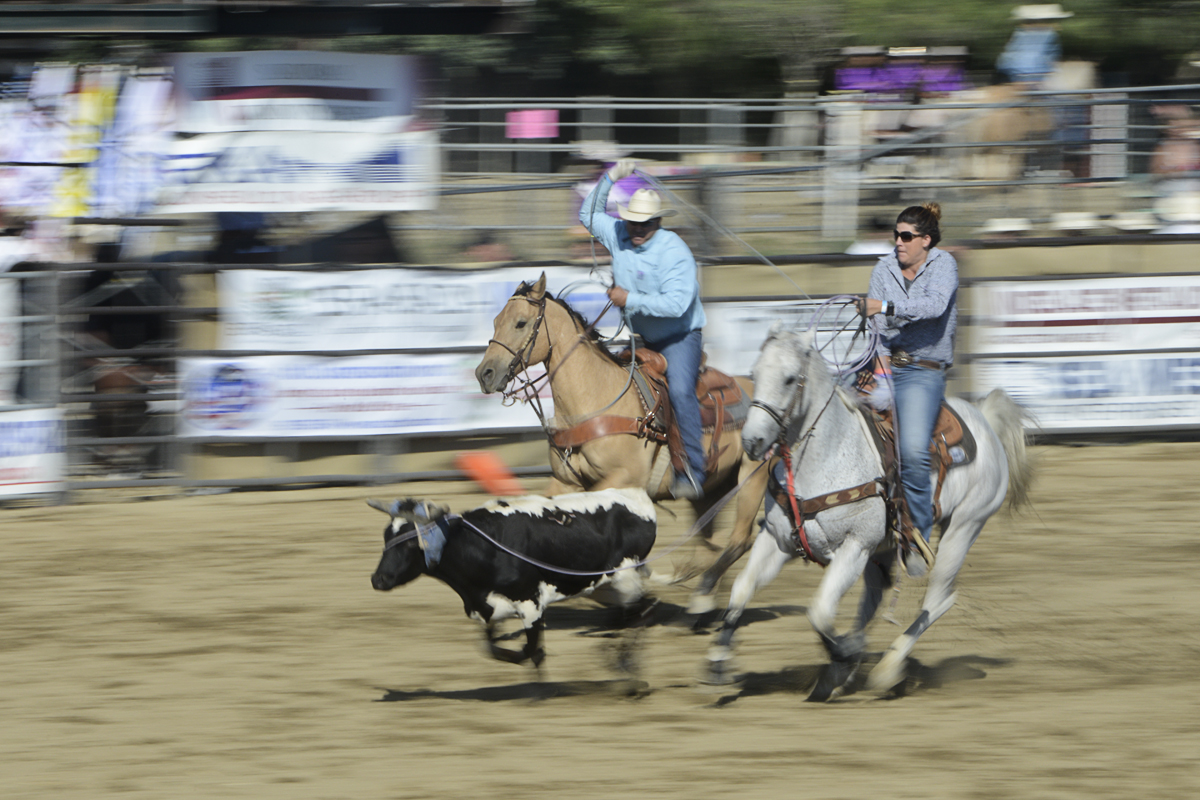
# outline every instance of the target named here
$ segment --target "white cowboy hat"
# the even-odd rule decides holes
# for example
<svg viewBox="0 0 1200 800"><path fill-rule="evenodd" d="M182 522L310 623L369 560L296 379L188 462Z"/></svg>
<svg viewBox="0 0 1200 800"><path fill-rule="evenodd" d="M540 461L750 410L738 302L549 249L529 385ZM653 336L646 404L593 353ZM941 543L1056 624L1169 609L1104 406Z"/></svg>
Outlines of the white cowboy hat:
<svg viewBox="0 0 1200 800"><path fill-rule="evenodd" d="M1014 8L1012 12L1012 19L1022 21L1036 21L1062 19L1073 17L1073 12L1065 12L1059 3L1049 4L1025 5Z"/></svg>
<svg viewBox="0 0 1200 800"><path fill-rule="evenodd" d="M619 216L623 219L635 222L644 222L655 218L672 216L678 213L672 208L663 209L660 195L655 191L643 188L634 192L627 206L618 205Z"/></svg>

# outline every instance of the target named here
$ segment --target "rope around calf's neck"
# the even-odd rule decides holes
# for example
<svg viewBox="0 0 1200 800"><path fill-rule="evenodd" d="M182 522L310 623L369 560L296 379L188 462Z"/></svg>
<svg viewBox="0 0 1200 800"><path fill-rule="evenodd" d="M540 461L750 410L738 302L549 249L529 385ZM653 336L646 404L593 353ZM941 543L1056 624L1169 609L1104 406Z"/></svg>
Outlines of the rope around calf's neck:
<svg viewBox="0 0 1200 800"><path fill-rule="evenodd" d="M646 566L671 554L697 535L699 531L713 519L731 498L735 496L752 477L769 462L763 460L751 473L700 517L688 532L675 543L661 553L633 564L597 571L579 571L557 566L540 561L504 545L463 517L457 517L461 522L500 550L536 567L565 575L584 577L594 577ZM418 533L414 531L390 541L384 546L386 550L398 543L415 537Z"/></svg>

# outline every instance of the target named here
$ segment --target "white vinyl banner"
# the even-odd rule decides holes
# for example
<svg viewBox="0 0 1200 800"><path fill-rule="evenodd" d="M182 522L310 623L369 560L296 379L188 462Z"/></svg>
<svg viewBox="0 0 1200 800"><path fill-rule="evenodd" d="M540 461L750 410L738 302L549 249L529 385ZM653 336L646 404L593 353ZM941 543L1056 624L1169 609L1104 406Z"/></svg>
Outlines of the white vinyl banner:
<svg viewBox="0 0 1200 800"><path fill-rule="evenodd" d="M749 376L773 323L780 322L787 331L806 331L815 321L817 333L814 340L830 364L846 366L863 356L867 337L854 335L857 323L857 312L845 304L830 304L808 301L733 301L719 303L705 302L707 323L704 329L704 349L708 355L707 364L735 376Z"/></svg>
<svg viewBox="0 0 1200 800"><path fill-rule="evenodd" d="M507 268L492 270L445 270L391 269L325 273L255 270L231 270L218 273L220 308L220 348L233 351L340 352L392 349L416 349L484 348L493 335L493 320L522 281L535 282L543 269ZM588 321L592 321L608 303L604 287L590 279L587 268L554 267L545 269L548 289L557 296L569 288L566 301ZM620 315L611 309L597 328L604 334L615 332Z"/></svg>
<svg viewBox="0 0 1200 800"><path fill-rule="evenodd" d="M1136 429L1166 429L1200 426L1200 276L1168 276L983 283L974 288L980 319L974 328L972 390L980 396L997 387L1003 388L1037 416L1041 429L1049 433Z"/></svg>
<svg viewBox="0 0 1200 800"><path fill-rule="evenodd" d="M35 409L29 410L0 412L0 496L11 496L58 492L65 490L66 457L64 443L62 411L58 409Z"/></svg>
<svg viewBox="0 0 1200 800"><path fill-rule="evenodd" d="M505 406L499 396L483 396L474 377L479 353L451 354L357 356L330 358L303 356L262 356L237 359L193 358L179 361L183 402L178 433L184 437L213 436L232 437L399 434L480 430L537 428L535 412L523 405ZM543 403L548 416L553 412L547 391Z"/></svg>
<svg viewBox="0 0 1200 800"><path fill-rule="evenodd" d="M176 140L166 166L158 210L162 213L242 211L289 212L324 210L351 211L402 211L435 209L440 169L437 132L416 121L418 87L416 61L410 57L305 51L260 51L180 54L174 57L178 113L175 129L189 136Z"/></svg>
<svg viewBox="0 0 1200 800"><path fill-rule="evenodd" d="M254 130L335 131L362 130L365 124L375 123L379 130L397 130L405 119L414 115L417 90L417 63L414 57L309 51L256 51L178 54L171 57L176 78L177 130L190 133L213 133Z"/></svg>
<svg viewBox="0 0 1200 800"><path fill-rule="evenodd" d="M278 131L211 134L176 140L168 160L157 210L162 213L242 211L289 212L324 210L349 211L391 211L428 210L436 207L439 174L438 133L429 130L394 133L349 133Z"/></svg>

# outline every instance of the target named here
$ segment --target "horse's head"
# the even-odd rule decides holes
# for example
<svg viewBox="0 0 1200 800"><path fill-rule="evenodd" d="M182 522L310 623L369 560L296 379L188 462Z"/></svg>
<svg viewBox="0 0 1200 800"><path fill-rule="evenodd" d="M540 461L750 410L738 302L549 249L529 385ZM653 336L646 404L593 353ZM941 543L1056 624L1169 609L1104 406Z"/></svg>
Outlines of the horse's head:
<svg viewBox="0 0 1200 800"><path fill-rule="evenodd" d="M520 372L530 365L544 361L549 357L549 347L546 336L541 335L546 311L546 277L544 272L535 283L522 282L494 321L494 334L475 373L482 392L487 394L502 390Z"/></svg>
<svg viewBox="0 0 1200 800"><path fill-rule="evenodd" d="M814 336L812 332L799 333L786 330L781 322L775 322L768 333L752 371L754 395L742 433L743 448L752 459L761 459L775 442L800 417L804 389L813 356L820 357L813 346Z"/></svg>

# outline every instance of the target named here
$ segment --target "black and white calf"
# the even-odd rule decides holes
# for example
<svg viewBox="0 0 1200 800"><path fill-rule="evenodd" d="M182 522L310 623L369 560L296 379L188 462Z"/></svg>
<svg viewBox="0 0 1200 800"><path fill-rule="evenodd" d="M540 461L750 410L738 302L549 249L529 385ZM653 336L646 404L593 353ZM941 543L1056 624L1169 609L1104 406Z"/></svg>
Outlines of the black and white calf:
<svg viewBox="0 0 1200 800"><path fill-rule="evenodd" d="M384 532L385 550L370 583L376 590L387 591L427 574L446 583L462 598L467 615L484 623L490 653L496 658L518 664L530 659L538 667L546 657L541 641L544 608L558 600L587 594L600 601L630 608L644 599L643 580L650 572L642 563L648 555L656 538L656 513L648 496L642 489L610 489L587 493L496 499L456 517L442 509L431 510L432 504L409 500L386 505L370 503L393 517ZM512 651L496 645L496 623L514 617L521 619L527 640L522 651Z"/></svg>

